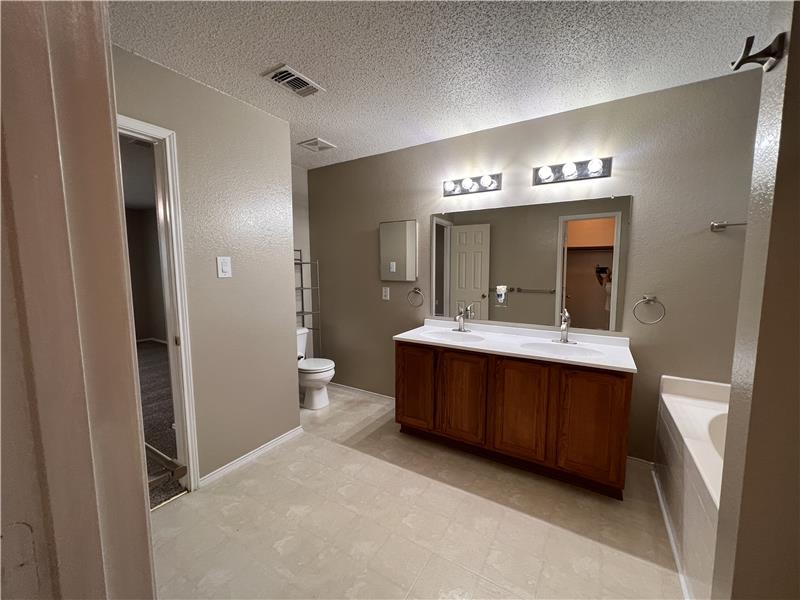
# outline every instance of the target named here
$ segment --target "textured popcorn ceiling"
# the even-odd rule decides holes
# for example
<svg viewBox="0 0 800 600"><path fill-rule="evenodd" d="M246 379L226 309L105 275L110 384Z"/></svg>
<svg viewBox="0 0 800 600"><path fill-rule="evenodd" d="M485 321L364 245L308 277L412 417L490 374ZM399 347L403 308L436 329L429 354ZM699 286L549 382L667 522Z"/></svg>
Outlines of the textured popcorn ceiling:
<svg viewBox="0 0 800 600"><path fill-rule="evenodd" d="M112 36L114 43L291 122L292 162L308 169L731 73L728 63L737 57L747 36L766 20L767 3L707 2L582 3L340 2L111 2ZM328 90L304 99L294 95L259 75L284 61ZM318 136L337 144L339 148L316 154L296 146L297 142ZM756 40L759 49L771 40Z"/></svg>

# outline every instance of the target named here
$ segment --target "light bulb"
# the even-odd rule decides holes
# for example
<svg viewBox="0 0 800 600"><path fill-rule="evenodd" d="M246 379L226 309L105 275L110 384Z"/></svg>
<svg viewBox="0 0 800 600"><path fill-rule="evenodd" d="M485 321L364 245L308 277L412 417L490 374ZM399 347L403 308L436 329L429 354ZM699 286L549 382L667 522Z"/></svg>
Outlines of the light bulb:
<svg viewBox="0 0 800 600"><path fill-rule="evenodd" d="M473 186L475 185L474 181L470 178L464 178L461 183L461 185L462 189L468 192L473 190Z"/></svg>
<svg viewBox="0 0 800 600"><path fill-rule="evenodd" d="M487 188L487 189L492 187L495 185L495 181L491 176L487 175L483 175L480 180L480 184L483 188Z"/></svg>
<svg viewBox="0 0 800 600"><path fill-rule="evenodd" d="M577 168L574 162L566 162L562 167L562 173L565 179L569 179L574 178L577 174Z"/></svg>
<svg viewBox="0 0 800 600"><path fill-rule="evenodd" d="M455 182L451 181L453 180L449 180L444 182L444 191L447 193L451 193L455 190L456 186Z"/></svg>
<svg viewBox="0 0 800 600"><path fill-rule="evenodd" d="M539 179L543 182L550 182L553 178L553 173L551 167L547 166L544 166L538 169L538 175Z"/></svg>
<svg viewBox="0 0 800 600"><path fill-rule="evenodd" d="M598 158L594 158L589 161L587 168L590 175L595 176L601 174L603 170L603 161Z"/></svg>

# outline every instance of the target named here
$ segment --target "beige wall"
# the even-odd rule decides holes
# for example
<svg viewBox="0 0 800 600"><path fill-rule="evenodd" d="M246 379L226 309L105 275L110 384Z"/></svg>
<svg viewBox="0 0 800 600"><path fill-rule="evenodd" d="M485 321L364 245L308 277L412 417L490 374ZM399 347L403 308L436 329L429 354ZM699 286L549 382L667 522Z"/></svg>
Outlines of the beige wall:
<svg viewBox="0 0 800 600"><path fill-rule="evenodd" d="M203 476L299 425L293 294L291 178L288 123L121 49L114 48L114 68L118 113L176 131L194 382L200 471ZM231 256L233 277L225 280L216 278L215 256Z"/></svg>
<svg viewBox="0 0 800 600"><path fill-rule="evenodd" d="M711 219L741 220L745 218L761 72L752 71L572 111L310 171L311 244L315 256L321 260L324 354L337 362L336 382L393 395L393 334L418 326L429 311L429 304L416 310L406 303L406 294L414 283L389 283L392 301L382 301L378 269L378 222L416 218L420 224L420 287L430 295L430 214L439 212L623 195L633 195L627 288L622 332L631 338L632 350L640 371L635 380L631 419L630 452L637 457L652 458L659 377L662 373L727 381L730 377L744 232L733 229L721 235L708 232ZM532 166L585 158L593 156L614 156L614 174L611 178L531 187ZM442 199L441 184L445 179L503 171L503 191ZM638 324L629 312L634 301L644 293L656 294L667 305L668 317L656 327Z"/></svg>
<svg viewBox="0 0 800 600"><path fill-rule="evenodd" d="M128 253L131 277L136 339L154 339L163 341L167 340L163 290L158 237L157 218L155 209L125 209Z"/></svg>
<svg viewBox="0 0 800 600"><path fill-rule="evenodd" d="M763 77L750 200L743 272L732 375L732 389L728 419L712 595L716 598L800 598L800 233L800 70L800 6L788 4L771 6L769 24L756 34L756 41L772 39L776 32L792 30L793 35L787 56Z"/></svg>
<svg viewBox="0 0 800 600"><path fill-rule="evenodd" d="M631 213L631 197L616 197L538 205L530 205L491 210L484 210L450 213L443 216L457 225L490 223L490 286L501 284L526 288L556 288L559 216L587 214L593 212L622 212L620 255L620 265L623 275L627 269L628 236ZM498 321L555 326L555 307L558 299L556 294L530 294L511 292L505 307L499 308L489 298L489 318ZM620 296L625 292L625 275L620 278ZM622 317L621 305L617 317Z"/></svg>
<svg viewBox="0 0 800 600"><path fill-rule="evenodd" d="M154 594L141 414L135 365L130 290L125 248L106 8L102 3L25 3L4 4L2 19L2 106L4 173L3 218L14 279L10 291L4 262L3 301L3 420L11 414L21 427L9 432L3 422L3 459L20 457L10 474L33 459L44 467L39 471L45 507L36 506L34 471L20 482L3 486L3 596L36 597L48 593L51 582L53 596L68 598L152 598ZM17 518L21 524L30 516L34 542L46 541L32 558L29 543L5 525ZM14 378L25 377L6 386L6 366ZM16 314L4 304L9 297L16 301ZM31 569L39 570L40 581L33 580ZM44 519L35 514L44 509Z"/></svg>
<svg viewBox="0 0 800 600"><path fill-rule="evenodd" d="M20 312L20 277L15 245L8 239L13 233L10 229L13 218L9 202L10 191L7 184L7 168L3 159L2 171L3 197L2 232L2 411L0 418L2 425L2 524L2 595L7 598L54 598L57 592L54 546L45 479L42 443L37 420L35 393L31 386L29 349Z"/></svg>

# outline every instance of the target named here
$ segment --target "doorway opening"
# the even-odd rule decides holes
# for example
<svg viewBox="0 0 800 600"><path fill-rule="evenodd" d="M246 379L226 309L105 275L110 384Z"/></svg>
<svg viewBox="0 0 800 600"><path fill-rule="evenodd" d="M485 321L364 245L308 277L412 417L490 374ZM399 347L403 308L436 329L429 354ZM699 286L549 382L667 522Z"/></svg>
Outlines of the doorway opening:
<svg viewBox="0 0 800 600"><path fill-rule="evenodd" d="M119 145L134 320L135 340L151 509L197 486L196 447L185 307L185 292L174 164L174 154L170 157L167 146L167 132L154 131L153 126L119 117Z"/></svg>
<svg viewBox="0 0 800 600"><path fill-rule="evenodd" d="M572 327L587 329L612 330L616 329L620 235L621 213L604 213L602 214L566 216L560 217L559 238L559 262L557 266L557 289L560 293L560 300L556 306L556 326L560 323L562 310L566 308L570 315Z"/></svg>

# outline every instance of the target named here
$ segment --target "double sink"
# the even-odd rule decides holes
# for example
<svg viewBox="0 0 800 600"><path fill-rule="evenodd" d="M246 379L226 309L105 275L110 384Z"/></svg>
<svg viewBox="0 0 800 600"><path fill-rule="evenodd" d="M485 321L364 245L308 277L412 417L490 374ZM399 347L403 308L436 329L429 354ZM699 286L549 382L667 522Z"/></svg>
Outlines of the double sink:
<svg viewBox="0 0 800 600"><path fill-rule="evenodd" d="M523 342L519 343L520 348L555 357L579 357L584 358L601 357L603 353L589 347L583 342L562 343L556 339L549 341ZM472 332L444 331L421 332L422 337L440 341L470 344L485 342L487 338Z"/></svg>
<svg viewBox="0 0 800 600"><path fill-rule="evenodd" d="M601 335L582 333L570 333L570 343L560 343L558 330L529 327L516 327L479 323L470 323L470 331L462 332L453 329L453 321L438 319L426 319L423 326L404 332L393 337L395 341L441 346L461 350L563 363L602 369L635 373L637 369L629 348L629 338L613 335Z"/></svg>

